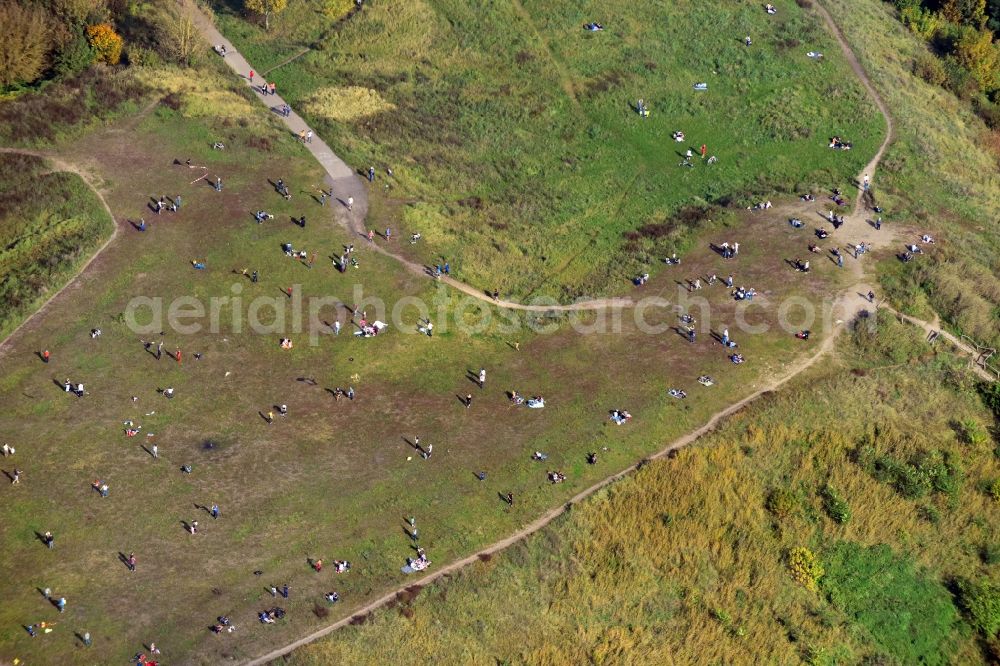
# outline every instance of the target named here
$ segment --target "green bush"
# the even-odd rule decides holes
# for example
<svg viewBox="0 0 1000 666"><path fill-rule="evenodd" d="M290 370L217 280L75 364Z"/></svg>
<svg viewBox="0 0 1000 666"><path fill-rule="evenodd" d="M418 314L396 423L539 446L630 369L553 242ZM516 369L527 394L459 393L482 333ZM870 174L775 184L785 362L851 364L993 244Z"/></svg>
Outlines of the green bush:
<svg viewBox="0 0 1000 666"><path fill-rule="evenodd" d="M913 73L932 85L943 86L947 80L947 75L944 66L938 58L929 53L921 53L916 58L913 65Z"/></svg>
<svg viewBox="0 0 1000 666"><path fill-rule="evenodd" d="M765 508L774 516L779 519L783 519L789 516L798 508L799 504L797 496L790 490L786 488L778 488L771 491L768 496L765 503Z"/></svg>
<svg viewBox="0 0 1000 666"><path fill-rule="evenodd" d="M955 456L937 449L918 453L908 461L900 460L890 453L879 451L874 445L864 444L855 451L854 460L864 470L878 480L891 485L903 496L912 499L920 498L932 492L938 492L954 496L960 488L964 475Z"/></svg>
<svg viewBox="0 0 1000 666"><path fill-rule="evenodd" d="M976 582L969 579L961 579L956 582L956 597L959 606L966 615L973 627L982 633L986 638L991 639L995 637L1000 629L1000 587L989 581Z"/></svg>
<svg viewBox="0 0 1000 666"><path fill-rule="evenodd" d="M827 484L821 489L821 495L823 502L823 507L828 516L836 522L840 524L846 524L850 519L851 513L848 503L838 494L834 488Z"/></svg>

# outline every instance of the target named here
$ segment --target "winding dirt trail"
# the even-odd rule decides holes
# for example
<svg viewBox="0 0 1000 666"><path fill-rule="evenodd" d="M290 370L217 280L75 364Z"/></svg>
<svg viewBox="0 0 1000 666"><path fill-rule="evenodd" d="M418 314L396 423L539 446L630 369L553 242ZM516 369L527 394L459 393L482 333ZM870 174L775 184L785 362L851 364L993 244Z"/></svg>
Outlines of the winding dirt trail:
<svg viewBox="0 0 1000 666"><path fill-rule="evenodd" d="M49 153L24 149L8 148L0 147L0 153L29 155L46 160L53 168L48 172L69 172L78 175L88 187L92 190L108 214L113 223L111 235L91 255L65 284L53 293L33 312L29 315L0 342L0 359L6 354L10 348L9 341L27 325L48 309L53 302L70 287L78 282L86 270L111 244L118 236L122 224L115 216L103 195L92 180L90 175L78 167L59 158Z"/></svg>

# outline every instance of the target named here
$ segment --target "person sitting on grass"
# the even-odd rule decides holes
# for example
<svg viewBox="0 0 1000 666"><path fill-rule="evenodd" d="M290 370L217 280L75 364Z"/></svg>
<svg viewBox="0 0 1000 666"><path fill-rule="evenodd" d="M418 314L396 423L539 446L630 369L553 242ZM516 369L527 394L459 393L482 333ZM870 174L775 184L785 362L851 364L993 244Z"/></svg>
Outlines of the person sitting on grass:
<svg viewBox="0 0 1000 666"><path fill-rule="evenodd" d="M611 420L617 425L621 425L627 423L631 419L631 415L628 411L616 409L611 412Z"/></svg>

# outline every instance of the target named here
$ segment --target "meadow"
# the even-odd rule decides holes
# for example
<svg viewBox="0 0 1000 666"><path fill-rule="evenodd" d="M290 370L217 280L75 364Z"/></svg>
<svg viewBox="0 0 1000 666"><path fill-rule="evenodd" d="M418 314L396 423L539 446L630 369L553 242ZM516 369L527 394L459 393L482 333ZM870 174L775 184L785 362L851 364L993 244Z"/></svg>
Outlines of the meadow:
<svg viewBox="0 0 1000 666"><path fill-rule="evenodd" d="M833 330L821 327L807 344L779 325L785 296L821 305L846 279L831 262L817 267L808 279L794 280L785 258L801 254L805 236L777 216L723 210L685 257L684 272L650 283L630 295L668 298L637 322L632 313L590 314L529 313L512 326L509 314L399 270L396 261L368 249L337 220L341 210L317 203L323 175L291 135L209 68L194 70L163 69L142 84L161 99L133 117L85 132L54 148L59 159L95 175L123 231L76 284L6 345L0 392L0 429L18 453L3 463L3 472L24 471L20 484L3 484L0 643L3 659L124 661L153 640L171 660L194 664L247 659L329 622L321 595L336 586L344 612L407 580L398 570L412 551L402 518L416 515L421 543L437 562L447 562L504 536L597 480L642 458L812 353ZM737 320L737 304L721 286L706 289L691 305L700 325L698 345L688 344L675 328L689 296L683 280L733 270L760 294L745 318L771 332L738 338L749 363L735 367L709 335ZM288 286L307 297L330 297L315 319L330 322L355 303L382 318L373 299L387 303L391 331L375 339L333 335L324 323L316 345L292 325ZM219 325L185 333L129 308L134 298L221 300ZM293 591L279 625L259 625L254 614L275 604L268 587L288 583ZM440 319L433 338L411 335L423 301ZM343 245L357 243L360 267L342 275L331 266ZM543 411L510 407L509 390L547 398ZM707 245L724 239L743 242L740 258L725 262ZM180 212L155 215L148 206L155 197L183 195ZM284 255L283 242L320 255L313 269ZM215 637L207 628L222 613L231 616L239 632ZM240 318L256 298L265 334L256 333ZM31 638L22 627L41 620L58 622L53 634ZM410 443L415 436L435 445L433 459L422 461ZM636 417L621 428L607 420L611 409L628 409ZM281 316L290 324L295 350L280 350ZM47 588L70 602L62 616L40 592ZM328 568L336 557L354 562L351 574L337 577ZM261 416L286 403L290 414L270 426ZM157 361L141 340L164 340L164 359ZM467 376L483 366L491 373L482 391ZM353 385L355 401L335 401L331 390ZM82 399L63 391L66 378L86 385ZM293 196L285 201L270 184L282 178ZM85 658L77 635L86 631L95 639ZM323 558L329 566L321 575L309 568L309 558ZM547 483L549 468L568 475L560 486ZM252 213L263 208L276 217L255 225ZM139 562L134 574L120 560L133 551ZM56 548L47 550L37 536L52 531ZM214 522L203 507L220 504L223 517ZM144 233L125 225L142 217L150 224ZM717 378L711 389L696 384L701 373ZM546 466L529 459L536 449L548 453ZM685 401L666 395L675 386L690 393ZM110 486L104 499L91 486L97 479ZM507 491L518 497L513 509L499 499ZM184 531L193 519L202 522L197 536ZM208 184L218 175L225 184L220 194ZM260 282L252 283L242 269L259 271ZM460 401L470 391L476 398L471 410ZM53 356L47 366L36 355L44 348ZM376 207L372 223L390 224ZM599 453L598 465L585 462L590 451Z"/></svg>
<svg viewBox="0 0 1000 666"><path fill-rule="evenodd" d="M725 204L744 206L762 197L849 185L882 138L885 125L816 15L788 0L772 18L751 2L652 4L564 1L491 3L480 9L455 0L419 0L405 3L370 1L343 23L321 14L316 3L292 3L266 33L226 3L215 3L218 26L347 162L362 170L373 164L380 175L376 191L396 227L420 231L425 242L413 258L432 265L446 259L466 282L520 300L543 296L561 301L619 292L635 274L657 270L664 256L689 247L696 227L683 210ZM678 166L688 148L698 153L702 144L719 162L710 166L697 159L693 170ZM855 151L828 150L830 136L854 141ZM651 117L643 119L632 108L640 97L651 107ZM308 53L266 75L268 69L307 47ZM589 33L581 27L590 20L605 23L605 32ZM810 49L825 53L819 62L805 56ZM706 93L691 89L699 81L709 84ZM686 134L683 143L670 138L677 129ZM756 40L751 48L742 43L747 34ZM381 178L390 167L394 178Z"/></svg>
<svg viewBox="0 0 1000 666"><path fill-rule="evenodd" d="M72 294L57 300L6 347L0 384L0 431L19 451L2 471L25 470L20 485L4 484L0 515L0 659L123 661L154 640L171 664L246 660L308 633L408 580L398 570L414 547L404 519L415 515L421 544L439 566L504 537L596 481L643 458L810 356L836 328L817 325L809 342L779 324L788 297L826 308L851 278L824 260L806 277L788 266L803 253L809 230L793 230L780 214L743 211L752 197L847 186L882 137L883 124L814 13L788 1L770 23L759 7L730 1L712 8L621 5L600 35L580 29L605 4L491 4L481 13L444 0L391 4L375 0L345 23L317 11L319 3L293 3L268 34L219 5L218 23L262 70L310 46L318 47L269 76L351 165L378 165L368 225L425 235L401 253L429 264L446 256L460 279L522 299L608 293L666 298L670 305L632 314L511 314L409 274L344 229L337 206L318 204L323 175L302 147L214 60L129 74L143 97L117 105L129 118L66 122L46 137L61 158L98 175L116 218L151 222L145 234L129 228L94 262ZM852 348L783 394L742 412L703 446L644 468L522 545L425 594L402 593L397 607L292 659L369 661L378 627L388 660L453 654L456 661L603 662L709 656L725 664L753 652L776 661L807 659L979 657L972 626L989 628L991 619L950 602L943 581L984 589L996 546L987 490L998 472L985 434L991 424L955 363L891 321L880 321L876 338L857 333ZM720 286L705 289L706 308L688 295L684 280L732 271L760 293L747 318L770 332L736 336L749 362L735 367L710 336L745 314ZM219 302L219 325L183 334L144 315L129 323L135 296ZM331 335L329 323L355 304L394 324L375 339ZM316 344L294 326L289 287L306 297L325 297ZM907 627L869 602L871 571L899 572L878 603L912 608ZM681 171L677 150L702 143L720 162ZM676 315L690 308L700 320L698 344L684 342ZM422 302L439 318L434 337L412 335ZM178 214L152 215L150 197L184 195ZM510 406L510 390L547 397L542 411ZM355 242L360 267L339 274L330 261ZM740 258L725 262L709 248L722 240L741 242ZM161 340L184 361L153 358L141 340ZM277 604L289 611L283 622L262 626L254 614ZM266 334L235 323L254 300ZM219 614L232 616L238 632L215 637L208 629ZM313 267L284 255L284 242L319 256ZM447 595L451 584L502 590L495 594ZM53 634L30 638L24 625L57 620ZM855 141L850 153L827 150L828 134ZM628 409L636 418L620 428L607 420L611 409ZM63 616L40 593L47 588L70 601ZM60 387L65 377L87 384L79 400ZM643 122L628 107L641 96L653 110ZM662 267L661 257L677 248L684 267ZM435 444L433 458L422 461L411 443ZM268 425L263 416L282 403L290 414ZM469 381L479 367L490 369L485 390ZM645 269L655 277L638 290L628 280ZM268 588L286 583L292 597L275 601ZM346 557L355 566L338 577L329 565ZM336 401L332 391L354 387L356 400ZM120 558L135 551L139 570L129 573ZM343 600L331 609L321 595L333 588ZM263 208L275 218L257 226L251 213ZM50 552L37 537L49 529L57 538ZM695 96L691 82L708 79L708 95ZM568 475L560 486L545 480L552 468ZM91 489L96 478L112 488L106 499ZM803 563L801 585L789 573L791 561ZM289 183L291 200L278 196L272 183ZM465 625L444 612L480 614ZM77 639L86 630L95 638L87 653ZM813 47L827 55L820 63L803 57ZM279 349L282 334L295 338L294 350ZM702 373L717 378L711 389L695 382ZM143 427L134 439L125 435L126 421ZM675 128L688 134L685 145L669 140ZM668 388L685 388L687 400L668 397ZM901 536L883 549L885 528Z"/></svg>
<svg viewBox="0 0 1000 666"><path fill-rule="evenodd" d="M719 430L669 459L655 461L566 513L560 520L507 551L426 588L401 591L395 603L297 651L281 662L293 666L368 662L414 663L427 660L466 664L697 663L915 664L988 663L996 658L996 570L1000 528L995 511L1000 460L988 432L997 425L957 360L927 347L917 331L883 316L874 330L863 324L835 357L728 420Z"/></svg>

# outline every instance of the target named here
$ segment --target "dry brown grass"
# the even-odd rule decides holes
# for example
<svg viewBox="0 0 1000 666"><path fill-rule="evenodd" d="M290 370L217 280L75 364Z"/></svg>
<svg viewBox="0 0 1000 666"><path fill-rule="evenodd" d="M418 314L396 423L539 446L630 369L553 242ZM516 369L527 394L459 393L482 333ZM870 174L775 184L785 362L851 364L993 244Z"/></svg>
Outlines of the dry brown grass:
<svg viewBox="0 0 1000 666"><path fill-rule="evenodd" d="M375 115L394 110L395 106L387 101L374 89L355 86L347 87L329 87L318 90L304 102L303 107L307 113L337 121L346 122Z"/></svg>

